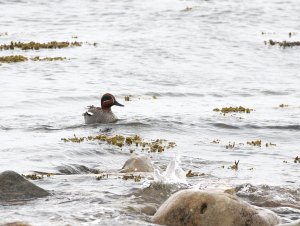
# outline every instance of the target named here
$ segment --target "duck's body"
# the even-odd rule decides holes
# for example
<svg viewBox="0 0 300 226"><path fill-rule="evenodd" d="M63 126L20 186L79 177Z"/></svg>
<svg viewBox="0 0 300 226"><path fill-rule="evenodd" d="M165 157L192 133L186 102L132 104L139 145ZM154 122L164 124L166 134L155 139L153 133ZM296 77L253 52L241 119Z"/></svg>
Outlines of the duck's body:
<svg viewBox="0 0 300 226"><path fill-rule="evenodd" d="M109 123L116 122L118 119L114 114L112 111L105 111L100 108L101 107L89 106L87 112L86 112L83 114L84 118L86 124L103 123Z"/></svg>
<svg viewBox="0 0 300 226"><path fill-rule="evenodd" d="M110 108L114 105L120 106L124 106L123 105L117 102L114 96L108 93L102 96L101 101L101 107L89 106L87 111L83 114L84 118L86 124L103 123L109 123L116 122L118 119L113 113Z"/></svg>

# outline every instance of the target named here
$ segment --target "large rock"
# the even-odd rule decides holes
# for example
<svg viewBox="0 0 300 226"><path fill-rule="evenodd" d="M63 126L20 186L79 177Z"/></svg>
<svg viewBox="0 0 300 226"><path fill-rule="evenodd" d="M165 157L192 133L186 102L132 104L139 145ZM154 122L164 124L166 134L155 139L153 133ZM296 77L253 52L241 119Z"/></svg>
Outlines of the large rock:
<svg viewBox="0 0 300 226"><path fill-rule="evenodd" d="M229 194L225 193L214 193L188 189L180 191L174 194L161 206L153 217L153 221L158 224L162 224L170 226L273 226L279 223L279 219L276 214L268 210L256 207L241 201Z"/></svg>
<svg viewBox="0 0 300 226"><path fill-rule="evenodd" d="M136 156L127 160L122 168L121 172L123 173L134 172L153 172L154 170L153 164L149 158L142 156Z"/></svg>
<svg viewBox="0 0 300 226"><path fill-rule="evenodd" d="M49 195L49 193L43 189L37 186L25 179L20 175L17 173L13 171L5 171L0 174L0 201L13 201L26 200L34 198L44 197L48 195Z"/></svg>

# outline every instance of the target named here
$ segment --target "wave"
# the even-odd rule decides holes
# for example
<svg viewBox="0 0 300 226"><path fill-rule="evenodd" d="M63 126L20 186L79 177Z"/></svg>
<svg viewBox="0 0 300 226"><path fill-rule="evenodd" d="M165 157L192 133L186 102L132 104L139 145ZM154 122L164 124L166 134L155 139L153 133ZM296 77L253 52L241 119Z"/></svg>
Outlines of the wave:
<svg viewBox="0 0 300 226"><path fill-rule="evenodd" d="M262 126L250 124L246 124L237 126L238 125L232 125L224 123L211 123L211 125L212 125L219 128L230 129L261 129L278 130L293 130L300 131L300 125L276 125Z"/></svg>
<svg viewBox="0 0 300 226"><path fill-rule="evenodd" d="M101 173L101 171L96 169L93 169L83 165L71 164L73 165L65 165L56 167L59 173L66 175L81 174L97 174Z"/></svg>

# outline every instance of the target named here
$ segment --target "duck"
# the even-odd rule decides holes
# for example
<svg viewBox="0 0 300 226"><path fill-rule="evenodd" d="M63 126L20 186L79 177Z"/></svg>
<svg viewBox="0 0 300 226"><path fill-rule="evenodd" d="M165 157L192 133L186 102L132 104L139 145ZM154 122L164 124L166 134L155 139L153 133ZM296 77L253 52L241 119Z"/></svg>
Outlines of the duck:
<svg viewBox="0 0 300 226"><path fill-rule="evenodd" d="M115 97L111 94L109 93L105 93L101 98L101 107L89 106L88 105L88 109L84 114L83 112L84 119L86 124L103 123L109 123L116 122L118 119L116 115L112 112L111 107L113 106L117 106L124 107L124 105L117 102Z"/></svg>

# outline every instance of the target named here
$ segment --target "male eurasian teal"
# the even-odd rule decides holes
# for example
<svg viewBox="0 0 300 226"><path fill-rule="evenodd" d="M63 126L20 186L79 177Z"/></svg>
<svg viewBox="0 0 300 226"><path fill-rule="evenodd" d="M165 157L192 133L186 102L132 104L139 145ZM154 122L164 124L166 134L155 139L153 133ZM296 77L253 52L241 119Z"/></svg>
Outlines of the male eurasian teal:
<svg viewBox="0 0 300 226"><path fill-rule="evenodd" d="M109 123L117 121L118 119L113 113L110 108L115 105L123 107L124 105L121 104L117 102L115 98L112 94L107 93L102 96L101 101L101 107L89 106L87 111L83 114L85 121L86 124L101 123Z"/></svg>

